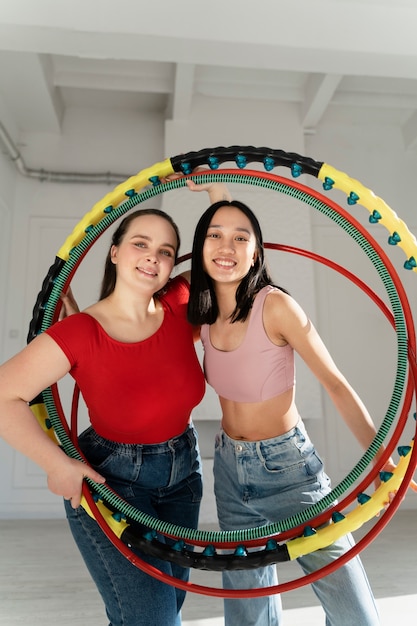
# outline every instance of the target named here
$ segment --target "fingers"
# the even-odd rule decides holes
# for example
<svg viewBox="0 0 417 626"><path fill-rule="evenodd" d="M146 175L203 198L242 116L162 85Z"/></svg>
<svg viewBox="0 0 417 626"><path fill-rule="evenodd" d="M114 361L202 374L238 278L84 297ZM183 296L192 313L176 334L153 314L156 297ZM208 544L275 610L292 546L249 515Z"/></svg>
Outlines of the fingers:
<svg viewBox="0 0 417 626"><path fill-rule="evenodd" d="M186 181L186 185L189 190L194 192L209 191L209 188L213 186L213 183L202 183L198 184L193 181L194 180L188 179Z"/></svg>
<svg viewBox="0 0 417 626"><path fill-rule="evenodd" d="M58 319L58 321L62 321L67 315L66 314L66 308L63 304L60 309Z"/></svg>
<svg viewBox="0 0 417 626"><path fill-rule="evenodd" d="M192 191L202 191L203 189L204 185L197 185L193 180L189 179L186 180L186 185L189 190Z"/></svg>
<svg viewBox="0 0 417 626"><path fill-rule="evenodd" d="M413 479L410 483L409 487L415 492L417 492L417 484Z"/></svg>
<svg viewBox="0 0 417 626"><path fill-rule="evenodd" d="M105 483L105 478L98 473L90 467L86 466L84 470L84 474L82 476L82 480L86 479L86 478L90 479L96 483L102 484ZM64 499L70 502L73 509L75 509L79 507L81 503L82 493L81 485L80 488L76 493L69 496L64 496Z"/></svg>
<svg viewBox="0 0 417 626"><path fill-rule="evenodd" d="M66 317L79 312L79 307L70 288L67 293L62 293L60 297L62 302L62 305L60 313L60 320Z"/></svg>
<svg viewBox="0 0 417 626"><path fill-rule="evenodd" d="M388 509L389 506L393 501L397 493L397 490L388 493L388 500L384 503L384 507ZM410 488L415 492L417 493L417 483L413 480L411 480L409 484L409 488Z"/></svg>
<svg viewBox="0 0 417 626"><path fill-rule="evenodd" d="M69 498L65 498L66 500L70 502L71 506L73 509L77 509L80 505L81 501L81 496L73 496Z"/></svg>
<svg viewBox="0 0 417 626"><path fill-rule="evenodd" d="M48 486L51 492L61 496L66 500L71 502L71 506L75 508L79 507L81 501L83 480L88 479L98 484L105 484L105 478L91 467L82 461L70 458L65 455L63 456L64 462L60 466L49 473L47 479Z"/></svg>
<svg viewBox="0 0 417 626"><path fill-rule="evenodd" d="M95 482L100 484L104 484L107 480L100 474L92 468L88 466L87 465L84 471L83 478L83 479L88 478Z"/></svg>
<svg viewBox="0 0 417 626"><path fill-rule="evenodd" d="M163 183L169 182L169 181L178 179L183 177L183 174L179 173L174 173L162 178L161 176L160 181Z"/></svg>

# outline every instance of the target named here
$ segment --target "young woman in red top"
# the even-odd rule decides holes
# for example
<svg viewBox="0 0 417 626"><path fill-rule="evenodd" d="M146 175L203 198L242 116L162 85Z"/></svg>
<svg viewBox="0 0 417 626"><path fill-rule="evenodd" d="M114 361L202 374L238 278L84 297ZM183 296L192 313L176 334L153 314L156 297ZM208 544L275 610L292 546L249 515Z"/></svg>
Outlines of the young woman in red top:
<svg viewBox="0 0 417 626"><path fill-rule="evenodd" d="M145 209L128 215L115 231L107 259L100 300L81 313L63 319L37 337L18 354L0 367L0 434L9 444L39 465L47 475L49 490L64 497L67 517L75 540L102 597L110 626L179 626L185 592L159 581L136 567L115 548L98 525L80 505L82 485L85 476L99 483L105 482L130 504L141 511L176 525L197 528L202 489L200 456L190 411L202 400L205 388L204 376L194 349L193 327L187 322L188 282L182 275L170 280L180 244L178 229L169 215L157 210ZM91 425L79 438L79 445L89 464L70 458L42 430L28 405L29 401L69 372L78 384L88 407ZM188 580L188 569L138 553L162 571L182 580Z"/></svg>

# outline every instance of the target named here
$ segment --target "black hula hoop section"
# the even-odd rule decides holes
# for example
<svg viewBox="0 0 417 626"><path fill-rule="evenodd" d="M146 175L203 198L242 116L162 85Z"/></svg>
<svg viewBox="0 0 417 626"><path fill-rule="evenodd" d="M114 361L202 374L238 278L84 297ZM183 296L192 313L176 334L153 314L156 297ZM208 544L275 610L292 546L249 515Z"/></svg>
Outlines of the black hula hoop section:
<svg viewBox="0 0 417 626"><path fill-rule="evenodd" d="M130 524L136 523L152 530L142 535L149 544L155 544L154 532L180 538L174 551L182 558L188 554L183 550L184 539L195 545L206 545L206 562L201 569L210 569L210 559L214 562L211 546L236 546L235 562L241 567L266 565L266 560L251 566L245 555L246 549L240 542L259 544L259 538L269 538L263 553L276 551L273 562L297 557L297 547L288 558L288 548L299 542L305 554L307 540L313 547L306 552L317 549L308 534L317 538L321 532L314 532L313 526L304 526L318 515L332 515L333 528L345 523L339 504L336 511L331 509L332 504L368 466L384 439L395 418L404 387L408 360L410 372L401 420L405 424L417 378L415 355L415 336L410 309L400 281L383 251L342 209L322 196L299 184L271 174L223 170L215 173L191 176L198 182L209 182L213 180L254 184L292 195L322 212L344 228L359 244L374 264L387 290L393 312L393 322L398 336L398 364L394 392L386 416L374 441L352 472L321 502L305 511L278 524L242 531L198 531L171 526L132 510L107 488L91 483L95 493L94 498L85 485L84 494L93 515L114 543L120 542L119 548L125 556L147 571L147 565L130 552L126 552L126 545L119 537L130 532ZM159 179L179 170L188 175L197 165L207 164L215 171L220 162L235 160L239 169L243 169L249 160L262 161L267 172L280 165L289 166L294 177L302 173L309 173L321 179L325 189L348 187L348 204L361 203L364 196L371 214L370 223L382 223L390 230L390 245L400 245L406 253L405 269L415 271L415 240L404 225L386 205L358 183L328 166L300 156L263 148L247 148L234 147L207 150L171 159L142 172L117 188L93 208L65 243L44 282L35 307L27 341L51 325L56 320L60 293L69 283L81 259L100 234L121 215L137 204L159 193L183 186L184 178L161 186ZM35 413L48 431L56 434L68 455L82 459L71 439L70 431L64 421L56 389L52 387L33 403ZM416 466L416 453L412 446L401 446L398 476L384 477L395 481L385 491L398 489L397 496L380 521L387 523L403 498ZM312 581L329 572L329 566L308 577L269 589L239 590L239 598L281 592ZM364 520L363 510L368 507L367 520L381 509L382 493L376 499L377 491L371 498L360 492L360 526ZM234 590L214 590L188 584L183 587L194 592L227 597L238 597ZM274 536L278 534L281 542L294 531L295 537L281 551ZM180 581L169 580L160 572L148 571L152 575L181 588ZM231 563L216 565L212 569L225 569ZM104 515L99 509L100 499L105 502ZM357 544L356 554L364 547L363 540ZM154 186L139 193L140 189L150 183ZM339 536L350 531L353 526L348 527ZM298 538L303 529L307 537ZM373 481L370 474L364 484ZM355 555L348 553L345 562ZM391 451L396 442L391 440Z"/></svg>

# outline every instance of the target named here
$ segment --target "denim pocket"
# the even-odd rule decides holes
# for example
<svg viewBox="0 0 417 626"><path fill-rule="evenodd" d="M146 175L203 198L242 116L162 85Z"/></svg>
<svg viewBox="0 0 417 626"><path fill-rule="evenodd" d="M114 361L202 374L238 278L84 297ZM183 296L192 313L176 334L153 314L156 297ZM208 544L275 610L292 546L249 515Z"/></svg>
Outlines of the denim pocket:
<svg viewBox="0 0 417 626"><path fill-rule="evenodd" d="M297 428L287 437L280 437L278 441L270 441L260 442L258 453L267 472L283 473L299 473L304 476L316 477L323 469L323 464L312 443L306 434Z"/></svg>
<svg viewBox="0 0 417 626"><path fill-rule="evenodd" d="M309 476L316 476L323 471L323 463L320 457L317 453L313 447L313 450L308 453L304 460L306 472Z"/></svg>
<svg viewBox="0 0 417 626"><path fill-rule="evenodd" d="M112 442L106 445L106 440L98 437L94 430L90 427L79 436L78 442L81 450L90 465L99 472L104 470L111 464L113 457L118 454Z"/></svg>
<svg viewBox="0 0 417 626"><path fill-rule="evenodd" d="M203 484L201 474L195 471L187 480L187 487L190 493L191 502L199 504L201 502L203 494Z"/></svg>

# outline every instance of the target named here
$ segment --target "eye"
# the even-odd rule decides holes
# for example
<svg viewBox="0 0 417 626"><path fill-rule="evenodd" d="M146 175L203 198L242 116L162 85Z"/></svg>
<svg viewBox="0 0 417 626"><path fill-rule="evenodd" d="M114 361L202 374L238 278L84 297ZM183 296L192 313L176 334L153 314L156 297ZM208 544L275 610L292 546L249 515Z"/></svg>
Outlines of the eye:
<svg viewBox="0 0 417 626"><path fill-rule="evenodd" d="M237 236L236 239L237 241L242 242L247 242L248 240L249 239L243 236Z"/></svg>
<svg viewBox="0 0 417 626"><path fill-rule="evenodd" d="M173 255L171 251L169 250L161 250L161 254L168 257L172 257Z"/></svg>
<svg viewBox="0 0 417 626"><path fill-rule="evenodd" d="M207 233L207 238L211 238L216 239L220 237L221 236L217 233Z"/></svg>
<svg viewBox="0 0 417 626"><path fill-rule="evenodd" d="M139 247L146 247L146 243L142 241L138 241L140 242L136 242L135 241L134 246Z"/></svg>

